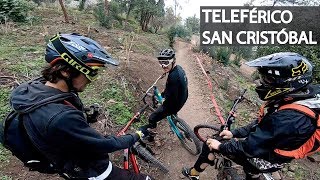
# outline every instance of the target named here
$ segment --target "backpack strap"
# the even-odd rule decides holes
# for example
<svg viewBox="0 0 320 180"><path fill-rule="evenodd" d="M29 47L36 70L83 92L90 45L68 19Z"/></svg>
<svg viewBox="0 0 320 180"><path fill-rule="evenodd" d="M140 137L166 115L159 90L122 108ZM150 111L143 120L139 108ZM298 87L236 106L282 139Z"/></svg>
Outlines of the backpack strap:
<svg viewBox="0 0 320 180"><path fill-rule="evenodd" d="M306 106L298 104L293 103L291 104L287 104L280 107L279 110L291 109L297 111L306 115L313 119L318 120L319 116L319 114L314 111L310 108ZM317 121L317 128L320 128L320 121Z"/></svg>
<svg viewBox="0 0 320 180"><path fill-rule="evenodd" d="M73 97L74 97L74 95L70 93L61 93L63 94L58 94L44 99L38 102L38 103L31 106L30 107L20 111L13 110L8 114L3 122L3 126L2 124L3 130L3 137L2 142L3 140L3 145L6 146L7 134L8 129L15 116L28 113L42 106L52 103L63 101L68 98Z"/></svg>

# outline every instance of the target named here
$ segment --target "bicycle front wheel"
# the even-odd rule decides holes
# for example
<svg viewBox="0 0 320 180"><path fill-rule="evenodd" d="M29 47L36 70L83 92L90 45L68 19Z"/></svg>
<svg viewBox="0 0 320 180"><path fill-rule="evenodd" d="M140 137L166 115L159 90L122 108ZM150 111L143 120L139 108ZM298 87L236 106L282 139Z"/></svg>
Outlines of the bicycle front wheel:
<svg viewBox="0 0 320 180"><path fill-rule="evenodd" d="M200 124L194 127L194 132L196 136L200 141L205 142L206 142L207 139L210 138L219 136L220 130L221 129L217 126L205 124Z"/></svg>
<svg viewBox="0 0 320 180"><path fill-rule="evenodd" d="M196 155L200 153L201 149L201 144L200 142L190 127L183 119L177 117L174 119L174 123L179 130L182 136L182 138L179 138L180 141L185 149L189 151L191 154Z"/></svg>
<svg viewBox="0 0 320 180"><path fill-rule="evenodd" d="M133 147L135 149L136 153L138 156L139 157L145 161L152 164L153 165L158 168L165 173L168 173L169 171L169 169L161 162L156 158L144 147L140 144L138 144Z"/></svg>

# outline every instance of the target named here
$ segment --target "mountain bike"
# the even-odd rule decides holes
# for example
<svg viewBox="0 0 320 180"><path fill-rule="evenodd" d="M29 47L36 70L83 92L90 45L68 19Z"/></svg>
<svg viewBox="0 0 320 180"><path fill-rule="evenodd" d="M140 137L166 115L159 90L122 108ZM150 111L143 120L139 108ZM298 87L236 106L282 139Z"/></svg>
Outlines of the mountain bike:
<svg viewBox="0 0 320 180"><path fill-rule="evenodd" d="M220 141L225 141L219 135L222 130L228 130L232 129L232 126L235 122L235 114L237 110L237 105L244 99L244 95L246 91L246 89L245 89L234 102L232 107L228 114L226 121L226 123L221 125L220 127L218 126L203 124L198 125L194 127L194 131L195 135L199 138L199 140L205 143L208 138L212 138L216 139ZM232 165L232 160L218 153L216 153L216 162L214 168L218 170L217 179L220 180L242 180L241 176L237 173L237 169ZM271 172L269 173L262 173L263 177L267 180L272 180L274 179Z"/></svg>
<svg viewBox="0 0 320 180"><path fill-rule="evenodd" d="M190 127L184 120L180 118L176 115L171 115L166 118L169 124L172 131L178 138L185 149L192 154L195 155L199 154L201 150L201 144L200 142ZM153 112L158 107L164 102L164 99L158 89L156 85L157 82L164 77L165 77L166 74L164 74L161 76L149 87L144 96L143 99L144 104L148 104L146 99L147 97L151 97L152 99L152 103L149 103ZM149 92L153 89L152 93Z"/></svg>
<svg viewBox="0 0 320 180"><path fill-rule="evenodd" d="M153 165L158 168L165 173L169 172L168 168L161 162L153 156L154 154L150 148L140 140L140 141L136 142L131 148L124 149L124 153L123 155L124 157L123 168L128 170L129 168L129 163L130 161L134 172L138 174L139 172L140 174L140 170L136 157L136 155L143 160ZM117 136L124 135L127 130L128 130L132 123L140 121L140 117L143 112L150 106L148 105L144 105L139 111L135 113L135 114L122 129L118 132Z"/></svg>

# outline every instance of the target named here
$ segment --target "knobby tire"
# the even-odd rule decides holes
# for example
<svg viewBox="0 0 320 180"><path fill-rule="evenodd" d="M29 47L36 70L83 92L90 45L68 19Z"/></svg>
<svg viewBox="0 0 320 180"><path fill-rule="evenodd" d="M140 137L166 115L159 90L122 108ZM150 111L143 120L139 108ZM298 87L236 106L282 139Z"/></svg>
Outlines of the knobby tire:
<svg viewBox="0 0 320 180"><path fill-rule="evenodd" d="M174 120L175 125L176 125L182 134L183 135L183 139L179 139L185 149L189 151L191 154L196 155L200 153L201 151L201 147L202 147L201 143L196 136L190 127L183 119L176 117ZM191 147L189 144L191 141Z"/></svg>
<svg viewBox="0 0 320 180"><path fill-rule="evenodd" d="M140 145L135 146L135 150L137 153L138 157L139 157L144 160L159 168L159 169L165 173L168 173L169 171L169 169L161 162L150 153L146 148L139 144Z"/></svg>

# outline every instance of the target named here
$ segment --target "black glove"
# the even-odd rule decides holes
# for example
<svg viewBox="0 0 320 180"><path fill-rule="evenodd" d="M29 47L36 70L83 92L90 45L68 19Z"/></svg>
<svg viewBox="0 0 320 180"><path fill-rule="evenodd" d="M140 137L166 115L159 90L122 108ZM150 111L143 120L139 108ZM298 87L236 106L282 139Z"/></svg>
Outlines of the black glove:
<svg viewBox="0 0 320 180"><path fill-rule="evenodd" d="M86 117L88 123L93 123L97 122L97 117L101 114L100 111L101 113L101 108L99 104L95 103L89 107L85 107L84 110Z"/></svg>

